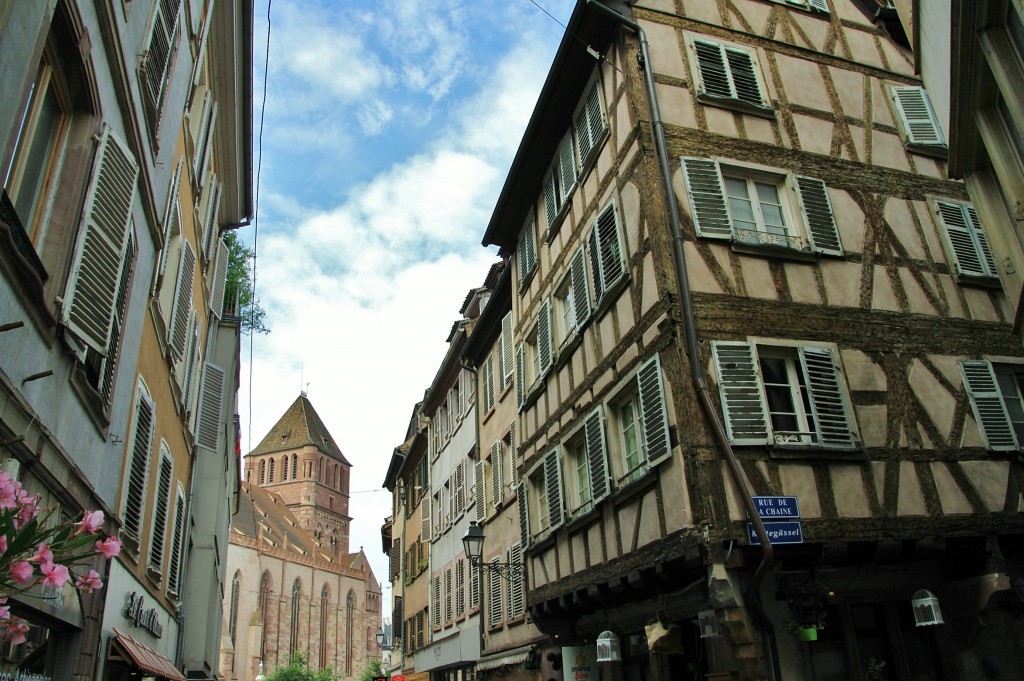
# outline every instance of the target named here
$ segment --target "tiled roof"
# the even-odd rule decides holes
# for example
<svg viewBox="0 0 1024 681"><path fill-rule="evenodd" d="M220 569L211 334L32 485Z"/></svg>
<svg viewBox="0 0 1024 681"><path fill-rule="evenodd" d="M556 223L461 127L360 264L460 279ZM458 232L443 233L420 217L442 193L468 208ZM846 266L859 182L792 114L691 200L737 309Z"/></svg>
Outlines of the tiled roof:
<svg viewBox="0 0 1024 681"><path fill-rule="evenodd" d="M271 453L300 448L307 445L316 446L319 450L344 463L350 465L305 394L300 395L258 445L250 454L254 455Z"/></svg>

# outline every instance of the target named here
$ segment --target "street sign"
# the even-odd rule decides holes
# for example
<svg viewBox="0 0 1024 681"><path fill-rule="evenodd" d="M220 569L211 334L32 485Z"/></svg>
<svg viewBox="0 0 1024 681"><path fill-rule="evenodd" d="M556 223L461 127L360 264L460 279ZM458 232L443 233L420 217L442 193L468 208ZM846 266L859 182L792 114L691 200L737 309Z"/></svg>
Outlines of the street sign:
<svg viewBox="0 0 1024 681"><path fill-rule="evenodd" d="M802 524L798 521L777 521L779 522L764 523L764 528L769 540L770 544L775 545L786 544L803 544ZM761 545L760 539L755 531L753 523L748 522L747 527L748 537L751 545Z"/></svg>
<svg viewBox="0 0 1024 681"><path fill-rule="evenodd" d="M754 496L752 498L760 518L767 519L800 518L799 507L797 497L793 496Z"/></svg>

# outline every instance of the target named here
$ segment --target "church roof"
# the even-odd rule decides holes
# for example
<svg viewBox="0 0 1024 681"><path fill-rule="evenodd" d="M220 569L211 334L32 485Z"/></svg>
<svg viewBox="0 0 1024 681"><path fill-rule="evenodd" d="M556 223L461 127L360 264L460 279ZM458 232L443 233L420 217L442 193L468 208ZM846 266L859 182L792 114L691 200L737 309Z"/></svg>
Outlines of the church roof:
<svg viewBox="0 0 1024 681"><path fill-rule="evenodd" d="M232 532L255 539L262 539L260 547L264 549L274 548L310 558L329 561L353 568L361 555L357 552L334 557L327 548L320 545L300 524L281 498L273 492L246 482L242 482L239 509L231 521Z"/></svg>
<svg viewBox="0 0 1024 681"><path fill-rule="evenodd" d="M311 445L346 465L350 465L305 394L303 392L287 410L254 450L249 455L255 455L271 453L300 448L307 445Z"/></svg>

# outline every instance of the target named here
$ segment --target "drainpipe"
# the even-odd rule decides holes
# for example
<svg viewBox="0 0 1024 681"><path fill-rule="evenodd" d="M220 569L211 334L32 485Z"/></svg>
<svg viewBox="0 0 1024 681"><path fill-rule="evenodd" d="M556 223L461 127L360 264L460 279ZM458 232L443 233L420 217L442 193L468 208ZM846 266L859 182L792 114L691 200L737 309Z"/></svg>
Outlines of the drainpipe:
<svg viewBox="0 0 1024 681"><path fill-rule="evenodd" d="M648 43L645 32L639 24L595 0L586 0L587 5L600 11L636 33L640 43L640 64L647 92L652 124L652 134L669 215L678 295L692 379L696 388L700 403L711 424L714 435L726 459L735 484L740 488L745 508L761 542L762 560L744 593L745 602L749 603L762 633L763 647L769 659L768 669L773 680L781 678L775 646L775 629L763 611L758 589L774 562L774 552L753 500L753 489L732 448L703 372L691 294L685 259L681 222L672 184L666 139L653 77Z"/></svg>

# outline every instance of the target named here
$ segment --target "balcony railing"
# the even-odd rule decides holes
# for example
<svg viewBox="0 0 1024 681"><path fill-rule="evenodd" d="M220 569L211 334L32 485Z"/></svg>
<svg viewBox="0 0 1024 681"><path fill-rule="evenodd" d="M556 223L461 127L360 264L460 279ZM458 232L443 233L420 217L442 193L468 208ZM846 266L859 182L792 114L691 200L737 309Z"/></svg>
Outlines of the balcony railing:
<svg viewBox="0 0 1024 681"><path fill-rule="evenodd" d="M735 241L746 245L787 249L802 252L811 252L801 238L787 235L783 235L756 230L734 229Z"/></svg>

